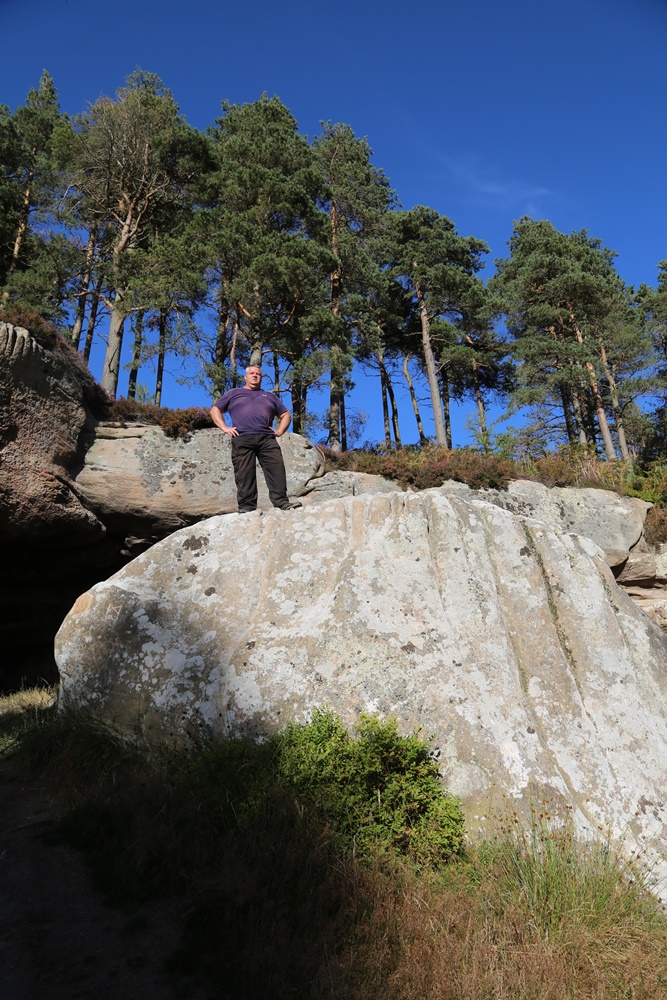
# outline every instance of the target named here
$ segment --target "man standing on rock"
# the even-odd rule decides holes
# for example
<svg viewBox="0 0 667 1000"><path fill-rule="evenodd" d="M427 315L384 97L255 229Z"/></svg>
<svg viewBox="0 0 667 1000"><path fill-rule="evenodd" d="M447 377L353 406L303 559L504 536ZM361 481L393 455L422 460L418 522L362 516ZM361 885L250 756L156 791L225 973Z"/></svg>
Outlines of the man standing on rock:
<svg viewBox="0 0 667 1000"><path fill-rule="evenodd" d="M222 395L210 409L213 423L231 438L232 458L236 486L239 513L251 512L257 509L256 459L260 463L267 485L271 503L284 511L302 507L301 502L292 502L288 499L285 465L277 439L285 433L291 421L291 415L277 395L261 389L262 372L258 366L250 365L245 369L245 386L232 389ZM222 415L228 411L233 423L229 426ZM277 429L272 427L275 417L279 417Z"/></svg>

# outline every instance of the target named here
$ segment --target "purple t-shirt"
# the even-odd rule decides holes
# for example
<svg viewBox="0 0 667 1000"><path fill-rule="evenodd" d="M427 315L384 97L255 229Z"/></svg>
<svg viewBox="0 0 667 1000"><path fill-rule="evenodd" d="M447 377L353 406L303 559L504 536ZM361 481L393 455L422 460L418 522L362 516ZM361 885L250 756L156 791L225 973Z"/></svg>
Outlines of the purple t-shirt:
<svg viewBox="0 0 667 1000"><path fill-rule="evenodd" d="M230 412L233 424L240 434L253 434L274 435L272 425L275 417L287 412L287 408L275 394L261 389L254 390L242 387L229 390L213 404L223 412Z"/></svg>

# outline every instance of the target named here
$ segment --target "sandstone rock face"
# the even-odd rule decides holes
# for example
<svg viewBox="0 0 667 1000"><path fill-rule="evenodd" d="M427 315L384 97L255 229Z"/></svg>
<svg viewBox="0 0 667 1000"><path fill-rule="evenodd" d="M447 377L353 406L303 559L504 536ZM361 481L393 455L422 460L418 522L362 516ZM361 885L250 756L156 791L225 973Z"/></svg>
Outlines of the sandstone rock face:
<svg viewBox="0 0 667 1000"><path fill-rule="evenodd" d="M608 565L619 570L628 558L628 554L641 538L646 515L652 505L639 499L621 497L608 490L549 487L528 480L514 480L509 485L507 491L493 490L472 491L466 485L450 481L442 485L443 493L464 496L474 493L486 502L495 504L514 513L528 516L564 531L577 533L593 540L604 550Z"/></svg>
<svg viewBox="0 0 667 1000"><path fill-rule="evenodd" d="M307 488L308 492L304 495L303 502L309 504L326 500L352 496L381 493L402 492L403 488L400 484L381 476L357 472L334 470L308 483Z"/></svg>
<svg viewBox="0 0 667 1000"><path fill-rule="evenodd" d="M100 518L80 499L72 478L82 451L82 439L94 424L94 416L101 404L100 391L75 354L64 345L42 346L24 329L0 322L0 563L2 570L0 577L0 690L8 690L46 678L52 681L57 677L52 655L52 638L72 601L81 590L119 568L122 562L116 558Z"/></svg>
<svg viewBox="0 0 667 1000"><path fill-rule="evenodd" d="M82 435L91 427L92 416L88 404L95 391L93 379L77 366L75 356L46 350L24 329L0 322L0 449L2 462L0 473L0 538L30 537L38 532L42 539L75 534L93 539L105 533L101 522L79 499L70 477L70 467L76 464Z"/></svg>
<svg viewBox="0 0 667 1000"><path fill-rule="evenodd" d="M298 511L217 517L173 534L79 599L59 631L56 645L63 697L92 704L118 722L175 733L194 716L217 732L261 734L308 717L315 706L330 706L349 724L364 710L397 717L403 727L435 734L445 784L462 797L469 819L477 823L507 792L523 810L540 790L573 807L578 827L646 838L664 857L667 853L665 762L667 758L667 638L618 587L599 547L584 537L567 534L469 496L434 490L337 499Z"/></svg>
<svg viewBox="0 0 667 1000"><path fill-rule="evenodd" d="M83 466L76 479L77 489L109 527L129 533L164 534L212 515L236 511L237 507L229 438L214 427L193 432L184 439L168 437L159 427L153 425L100 423L96 429ZM289 496L299 497L305 492L308 481L323 474L324 462L319 452L304 438L295 434L287 434L279 439L286 465ZM258 469L259 507L265 509L271 507L262 473Z"/></svg>

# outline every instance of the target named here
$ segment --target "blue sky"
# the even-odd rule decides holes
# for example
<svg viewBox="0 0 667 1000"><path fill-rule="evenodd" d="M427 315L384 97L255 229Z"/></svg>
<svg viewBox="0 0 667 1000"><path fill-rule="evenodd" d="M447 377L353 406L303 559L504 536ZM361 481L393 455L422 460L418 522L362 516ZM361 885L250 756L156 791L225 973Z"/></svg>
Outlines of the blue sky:
<svg viewBox="0 0 667 1000"><path fill-rule="evenodd" d="M490 245L489 265L505 252L513 220L524 214L549 219L562 231L585 228L619 253L618 268L625 281L655 283L657 261L667 257L667 210L664 196L667 134L660 116L666 103L667 0L566 0L550 5L520 0L460 2L383 2L253 2L122 0L103 5L84 0L0 0L0 35L3 41L0 100L14 109L46 67L54 77L64 111L76 113L101 94L112 94L136 65L161 75L192 124L203 129L217 116L223 97L235 102L254 101L263 91L279 96L295 116L303 133L314 136L321 120L344 121L367 138L405 208L425 203L451 218L461 233L482 238ZM352 404L377 414L379 388L360 378ZM185 393L170 381L164 401L169 405L207 405L204 392ZM410 412L404 403L401 412L405 440L417 438ZM463 444L465 412L456 413L455 443ZM382 431L376 416L364 436L379 439Z"/></svg>

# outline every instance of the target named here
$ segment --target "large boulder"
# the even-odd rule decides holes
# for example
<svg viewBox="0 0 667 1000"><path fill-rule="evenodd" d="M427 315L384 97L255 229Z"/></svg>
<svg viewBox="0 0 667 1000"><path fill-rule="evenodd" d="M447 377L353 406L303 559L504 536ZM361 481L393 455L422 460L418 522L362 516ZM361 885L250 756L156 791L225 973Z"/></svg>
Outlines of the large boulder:
<svg viewBox="0 0 667 1000"><path fill-rule="evenodd" d="M106 422L96 427L85 455L84 463L76 478L77 489L88 505L97 512L109 528L128 535L162 536L183 526L216 514L236 512L237 506L229 437L215 427L194 431L183 438L167 436L159 426L133 423L121 424ZM319 451L302 436L289 433L279 439L285 461L289 496L303 496L309 481L324 473L324 461ZM259 507L265 509L271 506L261 471L258 476Z"/></svg>
<svg viewBox="0 0 667 1000"><path fill-rule="evenodd" d="M468 818L477 823L507 793L527 812L532 797L542 792L572 807L578 827L644 836L667 855L664 767L667 756L667 638L616 585L603 553L594 543L468 496L431 491L335 499L297 512L220 516L173 534L78 600L58 633L56 645L63 698L90 704L118 723L175 735L194 722L220 733L266 734L293 720L306 720L316 706L330 706L350 725L362 710L397 717L404 729L419 726L434 735L446 784L463 798Z"/></svg>
<svg viewBox="0 0 667 1000"><path fill-rule="evenodd" d="M444 493L463 496L475 494L481 499L517 514L528 516L564 531L576 533L590 538L603 549L608 565L618 572L625 563L630 552L641 539L646 515L652 505L640 499L622 497L611 491L594 488L549 487L529 480L516 480L509 483L507 490L489 490L471 491L467 485L448 480L441 488Z"/></svg>

